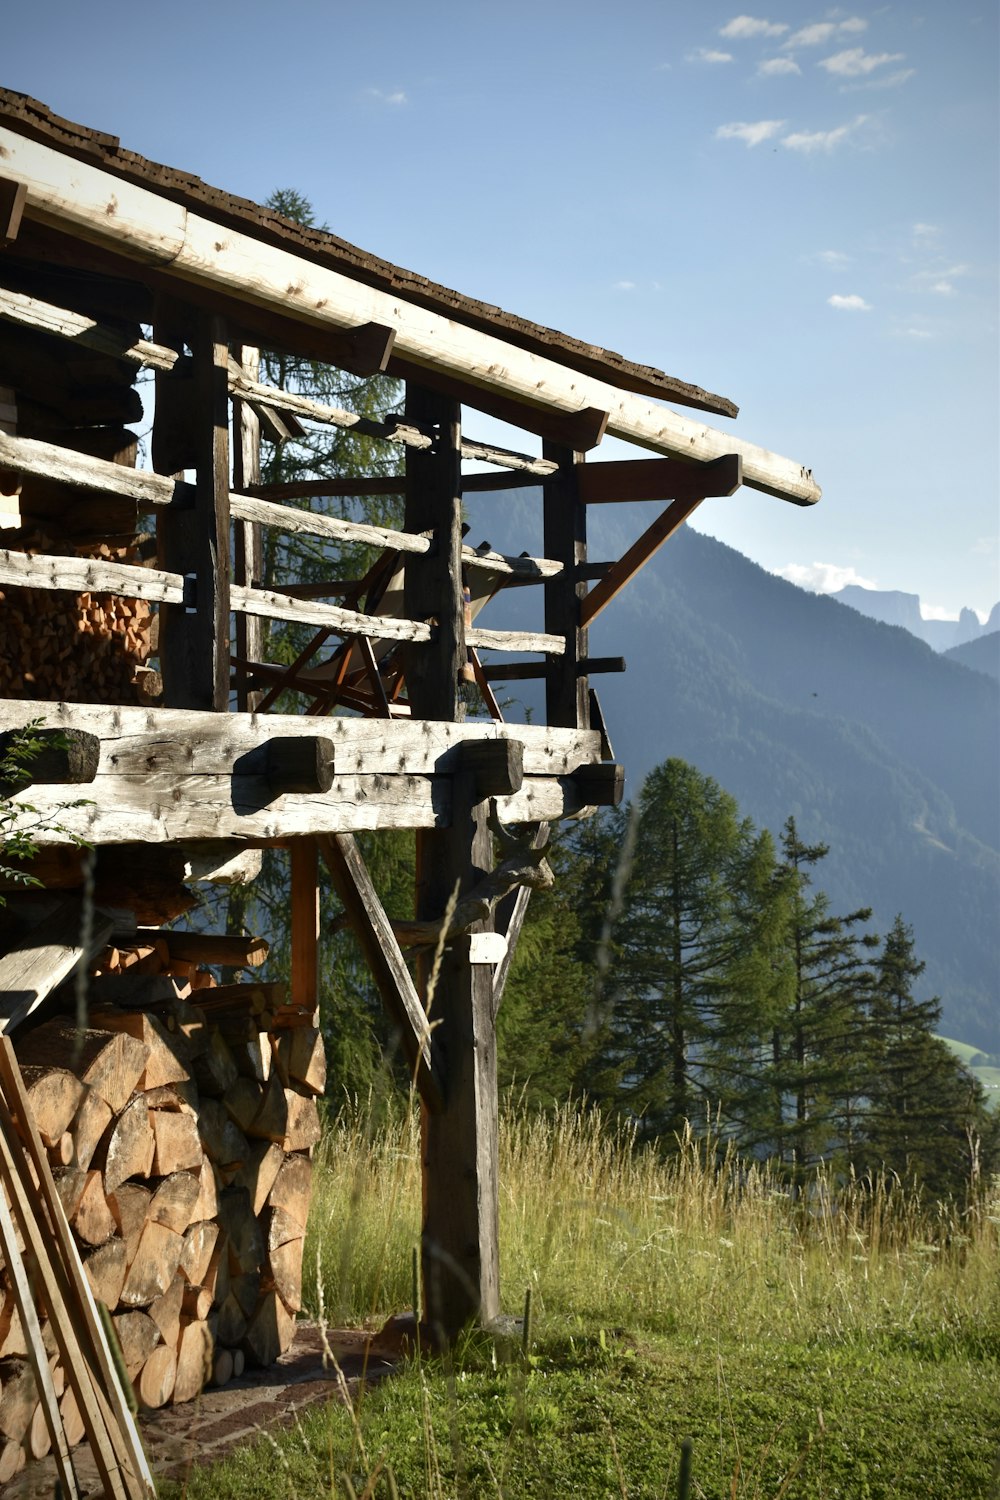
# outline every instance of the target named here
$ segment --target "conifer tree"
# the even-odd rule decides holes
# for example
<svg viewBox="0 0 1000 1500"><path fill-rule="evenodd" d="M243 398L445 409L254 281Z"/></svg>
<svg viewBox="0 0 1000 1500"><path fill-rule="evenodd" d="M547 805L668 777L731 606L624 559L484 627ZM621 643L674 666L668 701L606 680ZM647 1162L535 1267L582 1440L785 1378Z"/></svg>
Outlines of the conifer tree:
<svg viewBox="0 0 1000 1500"><path fill-rule="evenodd" d="M996 1124L986 1114L983 1093L975 1078L935 1034L942 1013L938 997L919 1001L913 990L926 965L916 957L912 930L898 914L887 936L877 963L871 1002L871 1068L865 1123L865 1166L871 1172L890 1171L906 1182L921 1184L933 1197L958 1196L969 1190L971 1179L983 1170L982 1151L992 1152Z"/></svg>
<svg viewBox="0 0 1000 1500"><path fill-rule="evenodd" d="M865 1058L868 998L873 978L865 955L879 940L863 929L871 916L871 908L861 908L842 917L830 912L826 894L812 891L810 869L828 854L827 845L806 845L799 837L794 817L787 819L781 841L791 900L787 937L791 979L788 1001L772 1032L769 1074L774 1115L771 1149L777 1160L801 1171L820 1160L849 1158L868 1077Z"/></svg>

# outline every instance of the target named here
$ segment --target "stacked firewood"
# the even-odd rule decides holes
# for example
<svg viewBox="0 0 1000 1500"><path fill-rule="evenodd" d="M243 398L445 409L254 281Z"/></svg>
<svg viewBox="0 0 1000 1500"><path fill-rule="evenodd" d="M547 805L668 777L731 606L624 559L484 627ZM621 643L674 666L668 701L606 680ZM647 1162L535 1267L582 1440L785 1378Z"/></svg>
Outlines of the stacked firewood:
<svg viewBox="0 0 1000 1500"><path fill-rule="evenodd" d="M57 1017L18 1037L17 1052L31 1107L95 1297L110 1310L129 1378L142 1405L152 1408L190 1400L208 1383L224 1384L249 1362L267 1366L290 1345L302 1293L302 1253L311 1187L311 1150L321 1134L316 1100L326 1086L322 1042L311 1012L288 1004L280 983L219 983L203 956L220 964L260 962L268 949L258 940L150 931L129 949L109 949L91 976L88 1027L81 1035L70 1018ZM25 1362L24 1334L4 1275L0 1280L0 1443L19 1444L37 1456L48 1440ZM68 1385L60 1403L67 1434L75 1442L84 1431ZM55 1344L49 1333L48 1349L60 1384Z"/></svg>
<svg viewBox="0 0 1000 1500"><path fill-rule="evenodd" d="M157 675L146 667L155 642L155 617L148 601L105 594L74 594L54 590L8 586L0 591L0 627L6 647L0 660L0 697L143 704L158 687ZM132 564L142 562L135 545L114 546L106 542L89 548L60 547L41 533L18 537L18 547L32 553L79 555Z"/></svg>

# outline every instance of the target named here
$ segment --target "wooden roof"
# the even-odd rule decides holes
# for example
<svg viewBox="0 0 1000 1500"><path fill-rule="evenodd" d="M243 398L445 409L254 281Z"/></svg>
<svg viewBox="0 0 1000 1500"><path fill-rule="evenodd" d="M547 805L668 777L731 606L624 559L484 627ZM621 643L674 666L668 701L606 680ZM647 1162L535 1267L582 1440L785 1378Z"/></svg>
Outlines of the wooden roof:
<svg viewBox="0 0 1000 1500"><path fill-rule="evenodd" d="M147 159L121 147L119 138L62 118L38 101L8 89L0 89L0 120L19 133L33 137L123 179L154 188L159 194L232 228L236 228L346 274L365 285L404 295L409 301L498 337L517 347L555 359L564 366L607 381L618 388L671 401L722 416L736 417L739 409L733 401L613 352L587 343L448 288L362 250L331 233L295 223L258 204L206 184L198 177Z"/></svg>

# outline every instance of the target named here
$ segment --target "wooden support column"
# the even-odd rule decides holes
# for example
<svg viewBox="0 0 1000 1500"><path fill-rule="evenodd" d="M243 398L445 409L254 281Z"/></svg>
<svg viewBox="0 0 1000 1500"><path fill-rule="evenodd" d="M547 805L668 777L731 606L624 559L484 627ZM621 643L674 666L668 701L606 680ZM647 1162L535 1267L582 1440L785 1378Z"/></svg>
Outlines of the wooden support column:
<svg viewBox="0 0 1000 1500"><path fill-rule="evenodd" d="M468 935L446 943L432 988L433 953L417 961L417 988L432 1023L435 1051L443 1072L444 1107L436 1114L422 1108L423 1225L422 1260L425 1317L437 1337L450 1342L472 1318L489 1323L499 1312L497 1093L491 966L472 963ZM437 622L433 641L407 647L406 679L413 719L456 721L462 716L458 680L465 653L461 552L460 409L456 401L411 385L407 391L406 420L435 430L431 449L407 451L406 530L432 532L432 551L407 556L404 596L407 617ZM476 885L492 867L492 850L483 792L474 767L460 764L453 777L451 824L445 829L417 833L416 920L440 919L449 903ZM482 922L472 930L491 931L492 922Z"/></svg>
<svg viewBox="0 0 1000 1500"><path fill-rule="evenodd" d="M229 623L230 601L228 347L221 319L162 298L157 311L156 331L178 346L187 341L192 351L191 366L158 373L153 435L154 468L174 473L193 467L196 475L193 509L158 515L159 558L163 567L190 579L191 597L183 604L162 605L159 654L166 703L172 707L226 711L229 699Z"/></svg>
<svg viewBox="0 0 1000 1500"><path fill-rule="evenodd" d="M544 582L545 633L566 636L566 651L562 657L548 656L546 670L546 703L548 725L585 729L589 727L589 683L579 666L587 657L587 632L581 623L581 604L586 595L586 582L578 572L587 562L586 510L579 497L577 466L583 463L584 453L551 443L544 443L543 456L558 463L558 471L544 483L544 556L563 563L562 572Z"/></svg>
<svg viewBox="0 0 1000 1500"><path fill-rule="evenodd" d="M260 485L260 419L249 403L234 397L232 412L233 490L246 493L250 486ZM249 588L263 580L263 550L260 524L252 521L234 520L234 583ZM264 618L241 611L235 615L235 634L236 656L243 661L263 661ZM242 673L237 676L237 706L239 711L255 711L264 695L262 691L249 689L247 676ZM252 381L259 379L260 351L252 346L244 346L235 352L241 368Z"/></svg>

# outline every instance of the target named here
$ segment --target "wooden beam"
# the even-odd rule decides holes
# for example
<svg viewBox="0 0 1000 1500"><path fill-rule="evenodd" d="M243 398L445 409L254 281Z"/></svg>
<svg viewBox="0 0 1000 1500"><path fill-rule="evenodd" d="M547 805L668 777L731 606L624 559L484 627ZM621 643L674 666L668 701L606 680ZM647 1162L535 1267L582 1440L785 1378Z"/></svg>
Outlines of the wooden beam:
<svg viewBox="0 0 1000 1500"><path fill-rule="evenodd" d="M41 554L32 554L0 548L0 584L59 591L111 593L159 602L180 604L193 597L181 574L94 559Z"/></svg>
<svg viewBox="0 0 1000 1500"><path fill-rule="evenodd" d="M22 729L33 720L43 718L46 729L75 730L95 735L102 743L97 779L161 774L231 776L236 759L264 748L272 737L315 739L318 731L333 743L337 777L450 775L459 769L464 746L470 741L512 739L522 743L524 776L567 776L580 766L601 761L600 737L596 732L554 728L539 724L502 724L481 720L398 723L342 717L327 718L320 727L313 718L297 714L269 714L265 717L234 713L221 718L213 713L160 708L0 699L0 733Z"/></svg>
<svg viewBox="0 0 1000 1500"><path fill-rule="evenodd" d="M400 1042L421 1097L428 1110L439 1111L443 1104L443 1083L435 1039L398 943L353 836L346 834L320 838L317 842L340 899L371 970L384 1005L399 1034Z"/></svg>
<svg viewBox="0 0 1000 1500"><path fill-rule="evenodd" d="M732 495L743 482L741 454L734 452L705 463L684 462L678 459L654 459L596 462L581 465L578 477L580 501L585 504L702 498Z"/></svg>
<svg viewBox="0 0 1000 1500"><path fill-rule="evenodd" d="M168 604L161 608L158 651L165 699L172 706L223 711L228 708L229 690L231 557L230 553L228 355L227 333L219 318L176 307L169 310L173 327L185 327L194 362L193 394L196 402L191 417L191 437L196 475L194 508L188 513L162 512L158 518L158 542L162 558L168 568L196 577L196 591L193 612ZM160 391L175 376L158 376L157 408L154 417L154 462Z"/></svg>
<svg viewBox="0 0 1000 1500"><path fill-rule="evenodd" d="M237 396L232 400L232 461L234 490L244 493L260 481L260 419L250 403ZM263 551L261 530L258 523L235 515L233 509L233 584L239 587L251 587L260 582L263 574ZM258 660L264 656L264 629L261 617L237 611L235 622L235 655L245 660ZM246 679L240 677L236 687L237 706L240 711L253 711L258 707L263 694L251 689ZM253 380L259 371L260 351L251 345L237 348L239 366Z"/></svg>
<svg viewBox="0 0 1000 1500"><path fill-rule="evenodd" d="M191 508L194 504L194 486L156 473L134 469L49 443L0 432L0 467L25 475L37 476L105 494L115 494L135 501L138 506L148 511L158 507Z"/></svg>
<svg viewBox="0 0 1000 1500"><path fill-rule="evenodd" d="M411 377L417 367L426 385L442 377L459 382L463 404L491 401L495 392L520 412L519 425L530 427L532 410L574 416L592 410L608 413L608 432L656 451L704 462L738 449L744 457L745 482L798 504L813 504L820 494L809 470L757 447L737 440L639 395L615 387L613 377L603 381L486 334L390 292L374 288L285 248L269 244L208 219L154 191L77 160L68 174L64 151L0 126L5 176L28 185L26 213L147 265L168 269L171 275L314 326L341 330L374 321L396 329L395 352Z"/></svg>
<svg viewBox="0 0 1000 1500"><path fill-rule="evenodd" d="M483 672L487 680L512 681L545 677L548 669L546 662L511 662L484 665ZM600 674L626 672L626 660L621 657L581 657L577 663L577 673L583 677Z"/></svg>
<svg viewBox="0 0 1000 1500"><path fill-rule="evenodd" d="M45 334L71 340L74 345L93 350L115 359L125 360L139 367L172 369L180 357L175 349L144 340L131 341L120 332L102 325L94 318L55 305L27 294L0 288L0 318Z"/></svg>
<svg viewBox="0 0 1000 1500"><path fill-rule="evenodd" d="M702 502L698 495L690 498L675 500L583 599L581 605L581 621L588 626L680 527Z"/></svg>
<svg viewBox="0 0 1000 1500"><path fill-rule="evenodd" d="M588 451L598 446L608 427L608 411L600 407L574 408L570 410L523 403L495 387L487 388L445 373L439 368L422 366L417 370L403 359L392 359L389 374L409 381L418 378L428 388L458 400L464 406L532 433L546 441L581 451Z"/></svg>
<svg viewBox="0 0 1000 1500"><path fill-rule="evenodd" d="M586 677L578 668L588 653L587 635L580 616L580 604L587 586L578 577L578 568L587 562L586 510L579 500L579 472L584 466L581 452L545 443L543 453L558 465L557 475L546 482L543 503L544 554L563 563L563 573L545 583L545 630L563 637L566 644L561 657L549 652L546 668L546 716L549 724L586 729L588 725L588 690Z"/></svg>

